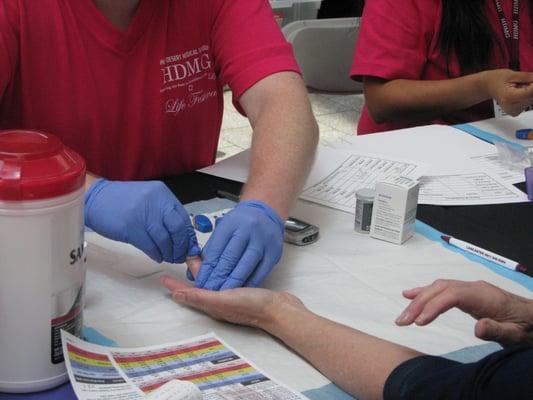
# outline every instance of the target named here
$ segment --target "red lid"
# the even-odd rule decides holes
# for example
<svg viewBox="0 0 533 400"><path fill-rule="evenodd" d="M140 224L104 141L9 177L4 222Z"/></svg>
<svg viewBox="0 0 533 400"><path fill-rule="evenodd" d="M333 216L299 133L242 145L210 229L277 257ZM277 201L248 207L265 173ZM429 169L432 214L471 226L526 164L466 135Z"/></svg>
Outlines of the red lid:
<svg viewBox="0 0 533 400"><path fill-rule="evenodd" d="M7 200L12 201L46 199L68 194L83 186L85 178L85 163L82 157L72 150L63 145L61 141L55 136L44 132L24 130L9 130L0 132L0 200Z"/></svg>

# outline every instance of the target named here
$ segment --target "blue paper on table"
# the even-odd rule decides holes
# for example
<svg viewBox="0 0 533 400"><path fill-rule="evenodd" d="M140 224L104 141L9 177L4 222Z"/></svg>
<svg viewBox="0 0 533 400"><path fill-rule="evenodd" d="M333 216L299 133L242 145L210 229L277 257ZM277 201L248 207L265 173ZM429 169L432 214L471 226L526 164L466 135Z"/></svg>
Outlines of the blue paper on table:
<svg viewBox="0 0 533 400"><path fill-rule="evenodd" d="M469 134L487 142L494 144L498 142L504 143L516 149L522 150L525 147L517 143L513 142L506 139L493 133L482 130L470 124L459 124L453 126L453 127Z"/></svg>

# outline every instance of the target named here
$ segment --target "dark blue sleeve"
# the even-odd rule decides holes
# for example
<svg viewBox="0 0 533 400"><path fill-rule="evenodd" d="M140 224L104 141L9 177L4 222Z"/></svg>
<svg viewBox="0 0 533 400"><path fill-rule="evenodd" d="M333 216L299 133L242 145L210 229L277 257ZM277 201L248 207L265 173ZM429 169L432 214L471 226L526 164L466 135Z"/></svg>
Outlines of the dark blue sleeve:
<svg viewBox="0 0 533 400"><path fill-rule="evenodd" d="M511 399L516 400L533 400L533 346L518 346L505 349L492 354L475 363L464 364L439 357L431 356L421 356L407 361L398 366L387 379L384 389L384 400L412 399L421 400L429 399L434 400L444 399L449 400L474 400L478 399L489 400Z"/></svg>

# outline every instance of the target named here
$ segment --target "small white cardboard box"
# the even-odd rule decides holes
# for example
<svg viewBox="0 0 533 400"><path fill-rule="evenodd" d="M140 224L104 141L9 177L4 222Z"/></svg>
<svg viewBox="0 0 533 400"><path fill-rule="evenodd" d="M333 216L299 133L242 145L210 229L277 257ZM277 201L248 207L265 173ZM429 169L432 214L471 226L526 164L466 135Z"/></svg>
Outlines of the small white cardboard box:
<svg viewBox="0 0 533 400"><path fill-rule="evenodd" d="M419 185L418 181L406 177L398 176L389 176L376 182L375 191L375 195L370 232L371 237L397 244L401 244L413 235L418 201Z"/></svg>

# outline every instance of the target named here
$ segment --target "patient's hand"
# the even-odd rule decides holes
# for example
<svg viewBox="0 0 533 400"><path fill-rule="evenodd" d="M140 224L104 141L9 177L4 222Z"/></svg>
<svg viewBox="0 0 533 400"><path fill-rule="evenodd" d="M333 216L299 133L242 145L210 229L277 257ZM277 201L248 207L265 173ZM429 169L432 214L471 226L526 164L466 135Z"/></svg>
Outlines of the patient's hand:
<svg viewBox="0 0 533 400"><path fill-rule="evenodd" d="M218 292L190 287L184 283L168 276L162 276L161 281L172 293L172 297L176 302L199 310L218 320L222 320L237 324L256 327L264 329L280 314L287 305L300 307L305 309L301 301L294 296L287 293L281 293L266 289L252 288L244 288L232 289ZM199 269L201 260L197 266L187 264L193 273Z"/></svg>
<svg viewBox="0 0 533 400"><path fill-rule="evenodd" d="M478 320L475 327L475 335L480 339L498 342L503 345L507 345L519 343L533 343L533 301L507 292L495 286L483 281L469 282L450 280L438 280L430 285L404 291L403 295L412 301L395 322L402 327L414 323L421 326L429 324L441 314L452 308L456 307L472 316Z"/></svg>

